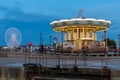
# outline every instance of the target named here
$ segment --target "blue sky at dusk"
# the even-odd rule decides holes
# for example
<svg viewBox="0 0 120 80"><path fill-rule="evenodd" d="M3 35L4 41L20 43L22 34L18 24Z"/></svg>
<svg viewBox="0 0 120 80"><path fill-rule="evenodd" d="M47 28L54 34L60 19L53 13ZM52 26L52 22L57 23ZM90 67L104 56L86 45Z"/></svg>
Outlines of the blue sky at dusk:
<svg viewBox="0 0 120 80"><path fill-rule="evenodd" d="M44 36L43 41L44 39L44 43L49 43L49 37L50 35L58 37L61 37L57 35L52 31L52 29L49 23L55 20L65 19L69 19L77 17L78 13L79 10L82 9L84 10L83 13L84 16L90 18L102 19L109 20L112 22L110 28L107 33L109 33L106 35L110 37L109 38L116 40L118 39L118 34L120 34L120 0L0 0L0 45L5 45L4 35L5 35L6 30L12 27L16 27L17 28L21 31L22 35L22 44L25 44L29 41L34 43L35 44L39 44L40 38L40 32ZM100 36L99 34L98 36Z"/></svg>

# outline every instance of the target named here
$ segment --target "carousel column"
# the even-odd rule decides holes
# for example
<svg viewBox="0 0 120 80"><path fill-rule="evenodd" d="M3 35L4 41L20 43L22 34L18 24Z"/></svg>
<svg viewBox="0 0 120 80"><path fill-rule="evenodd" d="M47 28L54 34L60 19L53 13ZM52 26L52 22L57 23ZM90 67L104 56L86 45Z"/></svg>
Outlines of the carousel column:
<svg viewBox="0 0 120 80"><path fill-rule="evenodd" d="M81 47L81 33L80 28L78 28L78 32L77 35L78 33L78 37L79 47L78 45L79 48L78 49L82 48Z"/></svg>
<svg viewBox="0 0 120 80"><path fill-rule="evenodd" d="M80 40L79 46L81 50L82 47L82 39L81 41L82 35L82 30L83 29L79 28L79 42Z"/></svg>
<svg viewBox="0 0 120 80"><path fill-rule="evenodd" d="M84 39L85 30L83 26L83 37Z"/></svg>
<svg viewBox="0 0 120 80"><path fill-rule="evenodd" d="M68 32L66 32L66 42L68 39Z"/></svg>
<svg viewBox="0 0 120 80"><path fill-rule="evenodd" d="M79 38L79 34L80 36L79 32L79 28L77 28L77 36L76 34L77 38L78 40Z"/></svg>
<svg viewBox="0 0 120 80"><path fill-rule="evenodd" d="M96 39L96 35L95 28L93 34L94 32L94 42Z"/></svg>
<svg viewBox="0 0 120 80"><path fill-rule="evenodd" d="M80 47L79 46L79 42L80 44L79 40L79 36L80 36L79 32L79 28L77 28L76 31L77 36L76 41L76 46L77 44L76 48L77 46L77 51L78 51Z"/></svg>
<svg viewBox="0 0 120 80"><path fill-rule="evenodd" d="M71 36L72 46L71 46L73 50L72 49L72 54L74 54L75 43L74 40L74 29L73 27L71 34Z"/></svg>
<svg viewBox="0 0 120 80"><path fill-rule="evenodd" d="M83 26L83 29L82 38L86 37L85 36L85 30ZM82 43L83 45L84 43L84 45L81 46L83 47L85 45L85 43L86 42L82 40Z"/></svg>
<svg viewBox="0 0 120 80"><path fill-rule="evenodd" d="M64 36L64 40L67 41L68 39L68 34L67 29L64 29L64 33L65 31Z"/></svg>
<svg viewBox="0 0 120 80"><path fill-rule="evenodd" d="M63 47L63 43L64 35L64 31L61 32L61 33L62 45L61 43L62 49L62 53L61 51L62 55L64 53L63 49L64 51Z"/></svg>
<svg viewBox="0 0 120 80"><path fill-rule="evenodd" d="M93 36L92 34L93 38L92 45L94 47L93 49L94 53L95 51L96 46L95 48L96 42L95 44L96 37L96 33L94 28L93 32Z"/></svg>

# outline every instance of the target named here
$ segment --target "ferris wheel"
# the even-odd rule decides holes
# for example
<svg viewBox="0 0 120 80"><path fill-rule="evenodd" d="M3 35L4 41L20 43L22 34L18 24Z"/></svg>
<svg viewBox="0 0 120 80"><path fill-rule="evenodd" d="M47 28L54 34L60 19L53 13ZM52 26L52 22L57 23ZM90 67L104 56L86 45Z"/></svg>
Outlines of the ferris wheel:
<svg viewBox="0 0 120 80"><path fill-rule="evenodd" d="M11 48L17 47L21 44L22 38L21 32L17 29L18 28L13 27L11 28L10 28L6 31L5 36L5 41L8 47Z"/></svg>

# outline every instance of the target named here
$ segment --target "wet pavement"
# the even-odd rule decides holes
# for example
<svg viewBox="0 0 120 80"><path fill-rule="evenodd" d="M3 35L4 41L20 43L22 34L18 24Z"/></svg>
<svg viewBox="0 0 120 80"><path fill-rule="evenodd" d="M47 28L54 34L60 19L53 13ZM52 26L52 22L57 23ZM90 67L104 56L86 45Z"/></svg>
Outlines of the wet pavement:
<svg viewBox="0 0 120 80"><path fill-rule="evenodd" d="M24 63L31 63L42 64L42 66L52 67L56 67L56 65L61 65L61 67L66 67L67 69L67 67L71 68L75 65L76 65L81 68L83 67L84 69L84 67L89 68L102 68L104 66L108 66L110 69L115 70L120 70L120 57L112 57L111 59L111 57L107 59L105 58L98 58L94 59L91 57L87 58L87 60L79 59L59 59L55 58L51 59L53 58L49 59L47 58L37 59L33 58L35 59L30 59L29 61L28 57L25 61L25 58L14 58L16 57L12 58L6 57L1 57L0 60L0 65L3 66L11 66L22 67Z"/></svg>

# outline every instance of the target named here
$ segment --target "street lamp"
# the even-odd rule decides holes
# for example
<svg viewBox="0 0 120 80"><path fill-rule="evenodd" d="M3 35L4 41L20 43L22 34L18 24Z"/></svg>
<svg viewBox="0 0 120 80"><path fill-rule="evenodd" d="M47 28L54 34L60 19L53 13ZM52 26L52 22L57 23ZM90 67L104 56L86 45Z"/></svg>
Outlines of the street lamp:
<svg viewBox="0 0 120 80"><path fill-rule="evenodd" d="M107 38L106 33L108 32L104 31L104 35L105 45L105 56L107 53L107 48L106 50L107 46Z"/></svg>
<svg viewBox="0 0 120 80"><path fill-rule="evenodd" d="M119 40L116 40L116 47L117 55L118 57L119 49Z"/></svg>
<svg viewBox="0 0 120 80"><path fill-rule="evenodd" d="M54 50L56 51L54 51L56 54L57 46L57 38L55 37L53 38L54 42L53 41L54 45Z"/></svg>
<svg viewBox="0 0 120 80"><path fill-rule="evenodd" d="M107 52L107 31L104 31L104 35L105 45L105 55L107 62L106 63L106 67L108 65L108 61Z"/></svg>
<svg viewBox="0 0 120 80"><path fill-rule="evenodd" d="M118 54L119 54L120 42L120 35L119 33L119 37L118 40L119 38L118 43Z"/></svg>
<svg viewBox="0 0 120 80"><path fill-rule="evenodd" d="M42 37L42 33L40 33L40 45L44 43L41 42L43 41Z"/></svg>
<svg viewBox="0 0 120 80"><path fill-rule="evenodd" d="M119 53L120 41L120 34L118 34L118 41L116 41L116 45L117 51L117 57Z"/></svg>
<svg viewBox="0 0 120 80"><path fill-rule="evenodd" d="M51 47L52 49L51 45L52 47L51 40L52 36L51 35L49 36L50 40L50 54L51 52Z"/></svg>
<svg viewBox="0 0 120 80"><path fill-rule="evenodd" d="M40 42L39 53L38 60L39 58L39 65L40 63L40 56L42 43L42 33L40 33ZM37 59L37 56L36 57Z"/></svg>

